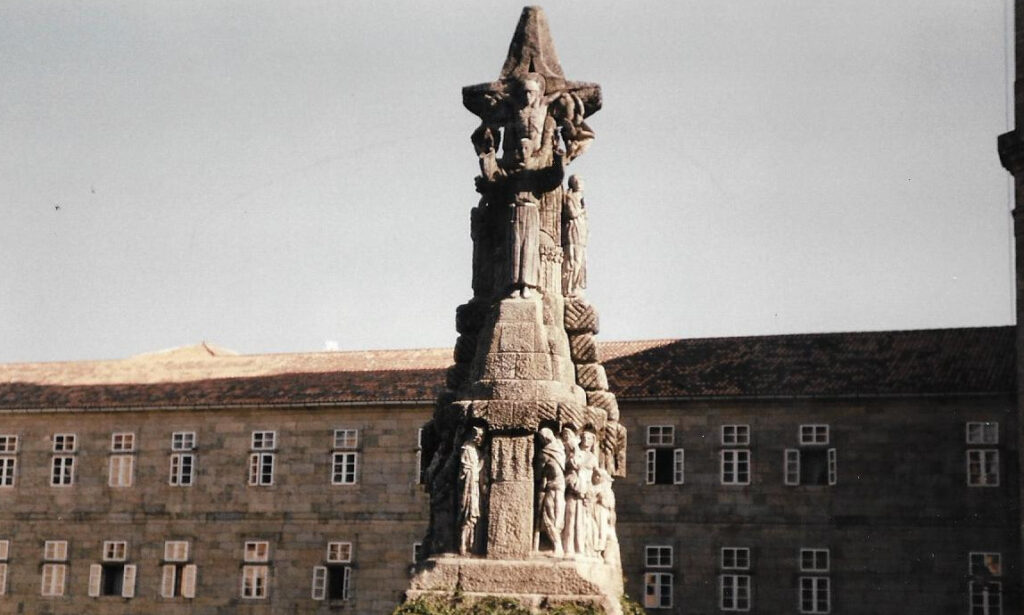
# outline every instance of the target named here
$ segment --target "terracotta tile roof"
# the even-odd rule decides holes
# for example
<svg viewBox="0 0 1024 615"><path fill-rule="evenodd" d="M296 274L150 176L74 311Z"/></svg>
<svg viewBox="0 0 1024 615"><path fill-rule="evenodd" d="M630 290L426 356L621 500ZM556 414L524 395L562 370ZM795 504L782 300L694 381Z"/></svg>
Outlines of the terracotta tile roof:
<svg viewBox="0 0 1024 615"><path fill-rule="evenodd" d="M615 342L603 342L600 347L613 391L626 400L689 397L920 395L1006 393L1014 390L1014 327L983 328ZM392 350L255 355L238 355L208 345L121 360L0 365L0 409L165 407L276 404L296 405L431 401L443 387L445 369L451 362L451 349Z"/></svg>

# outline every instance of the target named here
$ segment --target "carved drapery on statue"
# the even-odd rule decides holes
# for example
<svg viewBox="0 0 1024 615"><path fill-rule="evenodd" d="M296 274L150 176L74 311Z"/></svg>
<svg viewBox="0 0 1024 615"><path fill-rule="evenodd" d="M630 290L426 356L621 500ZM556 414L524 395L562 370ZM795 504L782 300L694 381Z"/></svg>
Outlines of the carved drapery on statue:
<svg viewBox="0 0 1024 615"><path fill-rule="evenodd" d="M474 558L523 562L579 562L571 574L601 577L593 593L604 595L614 613L621 587L612 478L624 476L626 435L593 338L598 332L597 313L581 294L586 285L587 209L583 199L583 180L574 174L565 186L566 169L593 141L594 133L584 120L602 107L599 85L565 80L540 9L527 7L523 12L498 81L463 88L463 105L481 119L471 138L481 172L474 182L480 197L470 216L473 298L456 310L455 364L447 371L446 392L439 397L433 418L425 429L430 458L422 479L430 495L430 524L425 554L438 567L458 553L463 567ZM414 577L413 590L438 586L427 576ZM540 577L528 593L544 594Z"/></svg>

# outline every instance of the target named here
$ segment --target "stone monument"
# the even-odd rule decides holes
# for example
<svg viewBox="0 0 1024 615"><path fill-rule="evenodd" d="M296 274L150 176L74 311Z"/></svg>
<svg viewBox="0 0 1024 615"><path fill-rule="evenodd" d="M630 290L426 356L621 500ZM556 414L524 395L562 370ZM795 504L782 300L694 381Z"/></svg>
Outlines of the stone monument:
<svg viewBox="0 0 1024 615"><path fill-rule="evenodd" d="M424 427L424 482L430 495L430 523L408 595L510 596L534 607L569 601L596 604L616 614L623 587L615 523L614 479L624 476L626 435L594 341L599 316L585 298L587 219L582 177L566 177L566 167L587 149L595 135L584 120L602 107L599 85L565 80L542 9L536 7L524 8L498 81L463 88L463 104L482 121L471 137L481 170L475 185L480 197L469 218L473 248L472 300L457 308L454 360L431 421Z"/></svg>

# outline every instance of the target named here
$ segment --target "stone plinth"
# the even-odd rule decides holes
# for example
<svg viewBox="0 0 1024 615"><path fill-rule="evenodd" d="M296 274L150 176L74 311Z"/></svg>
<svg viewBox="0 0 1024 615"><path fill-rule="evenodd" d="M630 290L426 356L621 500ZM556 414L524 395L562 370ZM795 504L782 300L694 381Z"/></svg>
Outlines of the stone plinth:
<svg viewBox="0 0 1024 615"><path fill-rule="evenodd" d="M607 614L621 614L619 603L623 587L621 573L613 566L598 558L568 558L539 557L517 560L494 560L444 555L433 557L418 564L407 595L411 599L422 596L451 596L457 593L469 599L486 596L499 596L511 598L533 608L568 602L590 603L602 607Z"/></svg>

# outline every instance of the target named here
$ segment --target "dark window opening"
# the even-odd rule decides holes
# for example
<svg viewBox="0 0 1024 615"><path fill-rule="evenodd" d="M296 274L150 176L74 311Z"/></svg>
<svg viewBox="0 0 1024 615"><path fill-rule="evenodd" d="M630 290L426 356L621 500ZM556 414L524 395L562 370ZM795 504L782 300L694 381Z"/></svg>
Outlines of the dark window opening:
<svg viewBox="0 0 1024 615"><path fill-rule="evenodd" d="M122 564L104 564L102 567L102 573L101 594L105 596L121 596L123 592L124 570L125 566Z"/></svg>
<svg viewBox="0 0 1024 615"><path fill-rule="evenodd" d="M654 484L673 484L674 454L673 449L669 448L660 448L655 450L655 477Z"/></svg>
<svg viewBox="0 0 1024 615"><path fill-rule="evenodd" d="M334 565L329 565L327 568L327 596L329 600L344 600L348 598L347 593L346 578L348 574L348 566Z"/></svg>
<svg viewBox="0 0 1024 615"><path fill-rule="evenodd" d="M828 485L828 470L827 449L800 449L800 484L805 485Z"/></svg>

